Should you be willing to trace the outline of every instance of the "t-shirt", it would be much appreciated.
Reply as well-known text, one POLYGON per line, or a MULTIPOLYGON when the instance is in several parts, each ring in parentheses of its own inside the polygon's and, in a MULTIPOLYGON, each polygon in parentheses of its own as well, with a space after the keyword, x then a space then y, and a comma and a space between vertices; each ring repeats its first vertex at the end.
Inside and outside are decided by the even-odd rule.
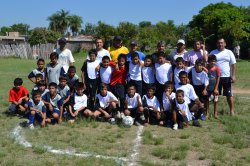
POLYGON ((46 108, 44 102, 42 100, 38 102, 40 103, 34 104, 36 103, 32 100, 34 99, 30 99, 28 102, 28 106, 32 108, 36 109, 44 113, 45 111, 46 113, 46 108))
POLYGON ((189 66, 194 66, 197 59, 199 59, 203 60, 204 56, 204 53, 207 54, 207 51, 204 52, 201 48, 199 51, 197 51, 193 50, 186 53, 185 54, 183 57, 183 59, 187 62, 189 62, 189 66))
MULTIPOLYGON (((137 51, 136 52, 138 53, 139 57, 140 60, 143 61, 144 61, 145 57, 145 54, 143 52, 137 51)), ((127 61, 131 62, 131 58, 132 52, 129 52, 127 55, 127 61)))
POLYGON ((126 95, 126 99, 128 103, 128 108, 137 108, 138 106, 138 102, 137 98, 139 97, 139 101, 141 102, 141 98, 139 94, 138 93, 134 93, 136 94, 132 97, 129 97, 127 93, 126 95))
POLYGON ((98 76, 98 71, 96 71, 96 67, 100 64, 99 61, 95 60, 96 61, 91 61, 87 60, 86 63, 85 61, 81 69, 82 72, 86 72, 84 73, 88 75, 85 76, 85 78, 92 79, 96 79, 98 76))
POLYGON ((196 94, 194 89, 192 85, 190 84, 186 84, 184 85, 180 83, 179 84, 175 84, 175 87, 176 91, 179 90, 183 90, 184 92, 184 99, 188 104, 192 101, 191 100, 195 101, 198 97, 196 94))
MULTIPOLYGON (((100 64, 102 62, 102 58, 105 56, 108 56, 111 61, 111 59, 110 54, 108 50, 104 49, 100 49, 102 50, 97 51, 97 55, 96 60, 99 61, 100 64)), ((89 60, 89 54, 87 57, 87 60, 89 60)))
POLYGON ((170 80, 171 75, 170 75, 172 72, 172 65, 168 63, 161 64, 157 63, 155 64, 156 78, 156 79, 159 83, 163 85, 166 82, 170 80))
POLYGON ((70 87, 76 87, 77 83, 78 85, 79 79, 78 75, 75 74, 71 79, 68 74, 66 75, 67 79, 67 85, 70 87))
POLYGON ((116 69, 116 64, 112 62, 110 62, 110 66, 112 67, 113 71, 111 76, 110 85, 112 86, 117 84, 121 84, 125 85, 126 82, 127 70, 125 66, 125 65, 121 67, 118 68, 120 69, 116 69))
POLYGON ((77 93, 75 93, 74 96, 74 100, 73 109, 76 110, 80 109, 82 107, 87 107, 87 97, 84 93, 82 96, 77 95, 77 93))
POLYGON ((217 49, 215 50, 214 50, 209 54, 211 55, 215 55, 217 59, 217 65, 220 69, 220 77, 229 77, 231 76, 230 69, 231 65, 236 63, 236 60, 234 55, 232 51, 227 49, 222 50, 224 51, 220 51, 217 49))
POLYGON ((216 83, 216 79, 218 78, 219 80, 220 74, 220 68, 216 66, 215 66, 212 68, 208 69, 208 73, 206 74, 208 74, 209 82, 208 89, 209 91, 213 91, 215 87, 216 83))
POLYGON ((50 64, 48 64, 46 68, 46 75, 48 79, 48 83, 55 82, 58 86, 59 82, 59 77, 63 75, 65 75, 65 71, 61 64, 57 64, 53 66, 50 64))
POLYGON ((46 68, 42 71, 37 68, 37 69, 32 70, 32 71, 28 76, 28 78, 33 78, 38 74, 42 74, 43 75, 43 79, 45 79, 45 74, 46 68))
MULTIPOLYGON (((189 109, 188 104, 184 99, 184 102, 182 103, 178 103, 176 99, 174 99, 174 103, 173 101, 174 105, 174 107, 176 110, 180 110, 184 111, 189 122, 190 121, 192 120, 192 115, 189 109)), ((179 115, 180 113, 182 115, 181 111, 179 111, 179 115)))
POLYGON ((58 92, 63 99, 66 99, 69 95, 70 97, 70 89, 68 85, 66 85, 66 86, 62 88, 63 87, 58 86, 58 92))
POLYGON ((62 65, 64 69, 65 72, 67 72, 70 65, 70 63, 74 63, 75 61, 72 54, 70 50, 68 49, 67 48, 62 51, 61 52, 60 48, 56 49, 55 48, 54 52, 58 53, 59 57, 58 59, 58 63, 62 65))
POLYGON ((46 89, 42 92, 38 91, 41 93, 41 97, 42 97, 48 92, 50 91, 47 89, 46 89))
POLYGON ((98 93, 96 97, 97 101, 96 99, 97 108, 104 108, 104 109, 108 107, 109 107, 110 102, 109 104, 108 102, 112 100, 118 101, 118 100, 114 95, 112 92, 108 91, 107 92, 106 96, 102 96, 99 92, 99 95, 98 93))
POLYGON ((197 72, 196 71, 194 66, 190 72, 193 72, 191 73, 192 77, 191 84, 194 85, 203 85, 208 86, 209 82, 208 76, 206 72, 205 71, 197 72))
POLYGON ((111 77, 113 70, 111 66, 109 66, 106 68, 105 68, 101 66, 100 69, 100 76, 101 82, 106 84, 110 84, 111 77))
POLYGON ((152 84, 155 83, 155 71, 153 67, 148 67, 144 66, 142 69, 142 73, 143 81, 148 84, 152 84))
POLYGON ((180 83, 179 74, 181 71, 185 71, 185 72, 189 73, 192 68, 193 67, 187 67, 179 69, 180 68, 175 67, 174 70, 173 74, 174 78, 174 83, 180 83))
POLYGON ((42 100, 46 101, 44 102, 48 102, 54 107, 52 108, 57 109, 59 110, 60 108, 63 104, 63 99, 59 94, 55 94, 57 95, 52 99, 50 93, 51 92, 47 92, 42 98, 42 100))
POLYGON ((171 102, 164 91, 162 97, 163 110, 166 111, 170 111, 171 109, 171 103, 176 96, 176 95, 173 91, 170 95, 170 97, 172 100, 171 102))
POLYGON ((180 55, 177 51, 178 50, 175 50, 173 51, 169 54, 168 59, 172 62, 170 63, 175 64, 175 60, 179 57, 182 57, 182 59, 187 52, 185 49, 180 55))
POLYGON ((158 100, 154 95, 153 98, 148 98, 147 94, 146 96, 145 94, 142 98, 143 106, 144 107, 152 106, 156 108, 156 110, 160 112, 160 104, 158 100))
POLYGON ((9 102, 18 102, 19 99, 25 96, 28 96, 29 93, 27 89, 22 85, 19 90, 17 90, 13 87, 14 88, 10 89, 9 94, 9 102))
POLYGON ((121 54, 128 54, 129 52, 128 48, 127 48, 123 46, 119 48, 116 48, 112 46, 108 48, 108 50, 110 54, 112 61, 117 62, 118 62, 118 56, 121 54))
POLYGON ((135 64, 134 64, 131 62, 129 62, 129 76, 131 80, 140 81, 142 80, 141 70, 142 68, 140 64, 141 63, 135 64))

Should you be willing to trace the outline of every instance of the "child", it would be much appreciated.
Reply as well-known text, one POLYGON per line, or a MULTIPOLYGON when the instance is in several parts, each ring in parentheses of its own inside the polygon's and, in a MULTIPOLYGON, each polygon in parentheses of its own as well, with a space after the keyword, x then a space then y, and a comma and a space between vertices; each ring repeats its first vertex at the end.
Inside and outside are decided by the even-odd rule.
POLYGON ((82 82, 86 85, 87 95, 89 98, 89 108, 93 108, 94 106, 94 102, 97 91, 98 83, 98 73, 96 70, 99 64, 99 61, 96 60, 97 52, 95 49, 91 49, 88 54, 89 54, 89 60, 86 60, 83 65, 81 69, 82 73, 82 82))
POLYGON ((118 103, 118 99, 112 94, 113 93, 108 91, 108 86, 106 84, 102 83, 101 82, 100 88, 100 92, 96 97, 96 109, 94 113, 93 114, 93 118, 97 118, 98 117, 103 116, 106 120, 112 117, 116 112, 116 104, 118 103))
POLYGON ((48 92, 50 91, 46 88, 47 86, 46 81, 44 80, 42 80, 37 83, 38 90, 41 95, 42 98, 47 92, 48 92))
POLYGON ((204 111, 204 106, 202 102, 201 102, 196 94, 194 89, 192 85, 188 83, 188 75, 185 71, 181 71, 179 74, 180 83, 175 85, 176 90, 183 90, 184 92, 184 99, 187 103, 191 112, 194 112, 195 120, 193 121, 193 125, 196 126, 201 127, 201 126, 198 120, 200 117, 200 116, 204 111))
POLYGON ((35 83, 36 82, 34 86, 31 91, 31 95, 33 95, 33 92, 37 90, 38 90, 38 86, 37 85, 40 81, 44 79, 42 74, 41 73, 37 73, 39 74, 36 74, 35 79, 36 79, 35 83))
POLYGON ((28 90, 21 84, 23 84, 23 80, 20 78, 15 78, 14 82, 14 86, 9 92, 9 102, 11 102, 9 109, 10 113, 15 114, 19 109, 21 112, 25 112, 27 107, 26 101, 27 103, 29 94, 28 90))
POLYGON ((131 61, 129 62, 128 60, 127 65, 127 66, 129 73, 129 83, 134 84, 136 88, 136 92, 141 96, 142 96, 142 77, 141 72, 143 63, 141 62, 139 58, 139 54, 137 52, 133 52, 132 54, 131 52, 131 61))
POLYGON ((125 101, 124 114, 126 116, 130 116, 135 119, 135 123, 136 125, 140 125, 145 122, 145 116, 144 116, 142 103, 140 95, 137 93, 136 92, 135 86, 132 84, 130 84, 126 87, 128 87, 125 101))
POLYGON ((68 106, 68 102, 70 98, 71 93, 70 90, 69 86, 67 84, 67 78, 63 76, 60 76, 59 79, 59 84, 58 89, 57 87, 58 92, 62 98, 63 100, 63 114, 64 112, 67 113, 68 106))
POLYGON ((38 82, 33 78, 36 77, 37 74, 42 74, 43 78, 41 78, 45 80, 46 76, 45 78, 45 73, 46 69, 44 68, 45 64, 45 63, 44 59, 38 59, 37 62, 37 69, 35 69, 28 75, 28 79, 35 84, 38 82))
MULTIPOLYGON (((102 58, 102 62, 100 66, 100 82, 102 83, 106 83, 104 84, 109 85, 110 83, 111 77, 113 70, 111 66, 109 66, 110 60, 109 56, 105 56, 102 58)), ((108 88, 109 90, 109 87, 108 88)))
MULTIPOLYGON (((214 116, 217 120, 218 116, 217 106, 218 104, 218 97, 219 93, 218 89, 220 78, 220 68, 216 66, 216 64, 217 60, 215 55, 210 55, 208 58, 208 68, 207 66, 208 72, 209 83, 208 88, 208 96, 212 101, 213 99, 214 107, 214 116)), ((207 110, 209 110, 209 100, 207 100, 207 110)), ((207 115, 208 117, 208 113, 207 111, 207 115)))
POLYGON ((184 124, 187 128, 189 125, 189 121, 193 120, 192 119, 192 114, 190 113, 188 104, 184 99, 184 91, 182 90, 177 90, 176 93, 176 97, 173 102, 172 110, 174 126, 173 124, 173 130, 177 130, 179 126, 179 128, 183 128, 183 121, 184 123, 184 124), (179 122, 179 125, 178 124, 179 122))
POLYGON ((87 107, 87 97, 84 93, 85 88, 84 83, 80 82, 79 82, 76 87, 76 92, 70 97, 69 106, 69 110, 70 120, 71 120, 75 121, 74 120, 78 115, 80 112, 84 112, 85 115, 85 112, 90 112, 90 110, 86 109, 87 107))
POLYGON ((175 97, 175 93, 173 92, 174 86, 173 88, 173 83, 171 81, 167 81, 164 85, 164 91, 162 97, 162 103, 161 107, 163 111, 162 110, 160 125, 162 125, 162 126, 166 124, 169 126, 170 126, 172 120, 172 116, 171 109, 173 100, 175 97))
POLYGON ((58 54, 56 52, 52 52, 50 55, 50 63, 47 65, 46 70, 46 81, 49 85, 52 82, 56 83, 58 86, 59 82, 59 78, 60 76, 65 74, 65 72, 61 64, 58 64, 58 54))
POLYGON ((60 123, 62 122, 63 104, 63 99, 57 92, 57 84, 53 82, 52 81, 49 85, 49 92, 46 93, 42 98, 43 101, 46 106, 46 111, 47 109, 46 116, 46 123, 51 123, 53 119, 59 122, 60 123))
POLYGON ((142 79, 143 77, 142 86, 142 93, 143 95, 146 94, 147 90, 146 88, 149 86, 152 86, 155 82, 155 72, 152 62, 152 58, 151 56, 147 56, 145 57, 144 66, 142 68, 142 79))
POLYGON ((165 53, 162 53, 158 54, 158 63, 155 63, 156 79, 156 94, 157 98, 161 101, 162 99, 162 95, 163 87, 165 83, 165 82, 173 80, 172 79, 172 67, 170 63, 167 63, 165 56, 165 53))
POLYGON ((153 86, 148 86, 147 89, 147 94, 142 97, 142 102, 144 110, 145 120, 146 118, 145 124, 149 123, 150 124, 159 124, 160 116, 160 104, 158 100, 154 95, 156 88, 153 86))
POLYGON ((76 67, 74 66, 69 66, 69 67, 68 71, 66 75, 67 79, 67 85, 71 88, 72 88, 76 87, 79 81, 79 78, 77 74, 76 73, 76 67))
POLYGON ((179 73, 182 71, 186 71, 188 74, 189 72, 190 71, 192 67, 187 67, 185 66, 185 62, 183 58, 182 57, 178 57, 175 61, 176 66, 174 67, 173 72, 174 80, 173 78, 174 84, 176 84, 180 82, 179 77, 179 73))
POLYGON ((39 91, 37 90, 33 92, 32 100, 31 98, 28 103, 28 104, 30 112, 29 116, 29 120, 28 125, 30 129, 34 129, 34 124, 35 119, 41 122, 41 126, 43 127, 45 126, 46 114, 46 108, 44 103, 41 99, 41 95, 39 91))

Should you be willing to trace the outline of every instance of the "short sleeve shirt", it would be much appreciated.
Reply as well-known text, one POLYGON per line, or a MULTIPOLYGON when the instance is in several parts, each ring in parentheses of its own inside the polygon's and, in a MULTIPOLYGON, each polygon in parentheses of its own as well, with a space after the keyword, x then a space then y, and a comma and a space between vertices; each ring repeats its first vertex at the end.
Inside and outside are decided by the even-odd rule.
POLYGON ((58 63, 62 65, 64 69, 65 72, 67 72, 70 65, 70 63, 74 63, 75 61, 72 54, 70 50, 68 49, 67 48, 62 51, 61 52, 60 48, 56 49, 55 48, 54 52, 58 53, 59 57, 58 59, 58 63))
POLYGON ((121 54, 128 54, 129 52, 128 48, 123 46, 119 48, 116 48, 112 46, 108 48, 108 50, 110 54, 112 61, 117 62, 118 62, 118 56, 121 54))

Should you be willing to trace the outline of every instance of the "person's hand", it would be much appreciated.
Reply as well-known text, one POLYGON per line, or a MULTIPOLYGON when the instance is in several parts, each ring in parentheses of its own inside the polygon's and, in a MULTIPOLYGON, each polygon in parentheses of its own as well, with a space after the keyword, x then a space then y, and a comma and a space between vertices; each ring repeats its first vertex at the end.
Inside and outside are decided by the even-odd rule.
POLYGON ((214 93, 215 97, 217 95, 219 95, 219 93, 218 89, 214 89, 214 93))
POLYGON ((185 111, 181 110, 180 111, 183 116, 187 116, 186 115, 185 111))
POLYGON ((232 76, 232 83, 235 83, 236 81, 236 77, 234 76, 232 76))
POLYGON ((207 95, 207 90, 205 88, 202 93, 203 95, 207 95))
POLYGON ((201 102, 200 101, 198 105, 199 107, 200 108, 204 108, 204 104, 201 102))
POLYGON ((46 124, 44 119, 41 124, 41 127, 45 127, 45 123, 46 124))
POLYGON ((205 45, 203 44, 201 44, 201 49, 205 50, 205 45))
POLYGON ((48 107, 50 111, 53 111, 53 107, 51 103, 48 103, 48 107))
POLYGON ((59 118, 58 122, 59 124, 62 123, 62 118, 59 118))
POLYGON ((94 69, 97 71, 101 70, 100 69, 100 65, 99 65, 94 69))

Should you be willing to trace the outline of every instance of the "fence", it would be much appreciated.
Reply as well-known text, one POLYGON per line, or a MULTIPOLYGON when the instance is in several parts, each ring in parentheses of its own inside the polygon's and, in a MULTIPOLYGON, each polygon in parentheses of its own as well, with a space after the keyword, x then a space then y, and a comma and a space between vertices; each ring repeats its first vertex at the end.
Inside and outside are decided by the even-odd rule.
MULTIPOLYGON (((20 45, 12 44, 7 45, 1 44, 0 45, 0 57, 17 57, 23 59, 34 59, 38 57, 41 58, 48 59, 51 52, 55 49, 56 45, 51 43, 45 44, 34 45, 32 46, 29 44, 26 43, 22 44, 18 44, 20 45)), ((72 53, 76 52, 80 50, 80 44, 67 44, 67 48, 69 48, 72 52, 72 53)))

